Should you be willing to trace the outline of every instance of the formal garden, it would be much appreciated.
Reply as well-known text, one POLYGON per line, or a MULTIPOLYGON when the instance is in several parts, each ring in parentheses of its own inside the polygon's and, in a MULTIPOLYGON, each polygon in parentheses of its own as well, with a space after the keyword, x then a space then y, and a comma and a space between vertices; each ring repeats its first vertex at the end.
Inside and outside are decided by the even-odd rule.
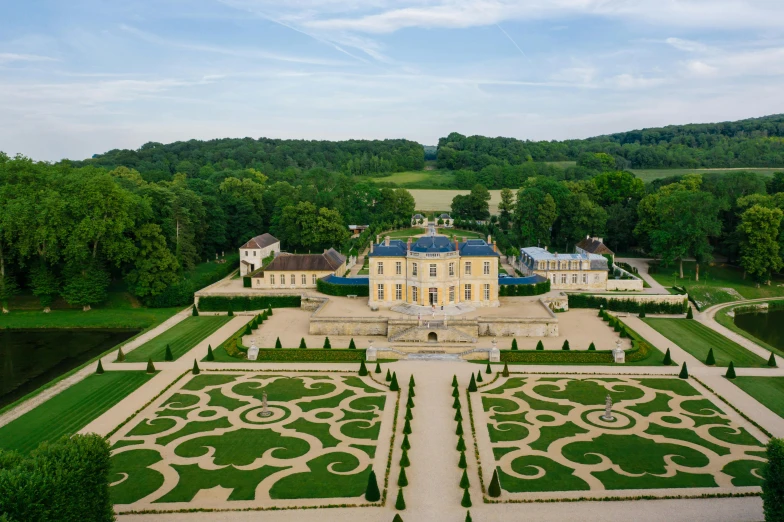
POLYGON ((714 488, 723 492, 742 492, 738 488, 762 485, 761 471, 765 463, 765 445, 732 419, 686 380, 669 377, 592 377, 518 376, 513 374, 479 389, 478 397, 473 397, 477 430, 487 430, 478 437, 480 449, 484 440, 489 440, 491 451, 483 453, 483 459, 493 458, 495 462, 481 462, 497 472, 501 489, 508 494, 501 500, 512 500, 549 492, 587 492, 591 495, 610 490, 637 490, 678 489, 668 495, 689 495, 683 488, 714 488), (606 420, 607 396, 611 398, 611 420, 606 420))
POLYGON ((145 362, 150 358, 154 361, 167 361, 167 346, 171 354, 171 360, 177 359, 232 319, 224 314, 217 316, 205 316, 189 317, 127 354, 125 358, 125 362, 145 362))
POLYGON ((366 504, 364 497, 372 469, 381 478, 388 472, 390 440, 395 415, 397 394, 390 392, 388 387, 354 373, 305 371, 301 372, 212 372, 186 376, 110 438, 112 448, 111 497, 120 510, 172 510, 221 507, 252 508, 288 508, 304 506, 366 504))

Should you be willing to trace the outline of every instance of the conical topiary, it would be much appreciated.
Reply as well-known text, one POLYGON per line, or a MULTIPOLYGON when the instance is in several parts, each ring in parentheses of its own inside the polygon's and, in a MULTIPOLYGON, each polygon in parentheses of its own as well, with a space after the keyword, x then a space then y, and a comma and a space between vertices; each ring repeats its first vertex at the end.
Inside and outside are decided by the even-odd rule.
POLYGON ((273 315, 273 311, 271 307, 271 306, 269 306, 266 312, 268 317, 273 315))
POLYGON ((497 469, 495 469, 488 489, 488 496, 495 498, 499 497, 501 495, 501 491, 500 482, 498 474, 497 469))
POLYGON ((400 514, 396 513, 394 517, 393 518, 392 522, 404 522, 400 514))
POLYGON ((714 349, 710 348, 706 359, 705 364, 711 366, 715 365, 716 363, 713 350, 714 349))
POLYGON ((404 487, 408 485, 408 481, 405 470, 405 467, 401 467, 398 479, 397 484, 400 487, 404 487))
POLYGON ((412 398, 416 396, 416 395, 414 387, 409 387, 408 393, 410 398, 412 398))
POLYGON ((569 351, 570 349, 569 341, 567 340, 565 340, 562 346, 562 350, 569 351))
POLYGON ((457 445, 457 450, 460 451, 466 451, 467 448, 465 442, 464 438, 460 435, 457 445))
POLYGON ((402 467, 406 467, 410 466, 410 461, 407 452, 408 450, 403 449, 400 461, 400 466, 402 467))
POLYGON ((481 372, 482 371, 478 371, 476 377, 476 382, 479 383, 483 382, 483 378, 481 372))
POLYGON ((276 340, 275 347, 276 349, 280 349, 282 348, 282 344, 279 337, 278 336, 276 340))
POLYGON ((455 409, 459 409, 461 407, 461 403, 460 402, 459 397, 455 397, 453 402, 453 406, 451 406, 455 409))
POLYGON ((301 349, 305 349, 307 348, 306 343, 303 336, 300 341, 299 348, 301 349))
POLYGON ((734 366, 734 363, 731 361, 729 364, 725 377, 728 379, 734 379, 736 378, 736 374, 734 366))
POLYGON ((467 474, 467 470, 463 470, 462 476, 459 484, 460 488, 465 489, 471 486, 470 485, 469 479, 467 474))
POLYGON ((470 510, 468 511, 467 512, 466 517, 464 522, 473 522, 472 518, 470 514, 470 510))
POLYGON ((258 329, 258 325, 257 318, 254 317, 249 324, 251 330, 256 330, 258 329))
POLYGON ((194 362, 192 370, 192 374, 197 375, 200 373, 200 370, 197 363, 196 359, 194 359, 194 362))
POLYGON ((234 316, 234 313, 232 309, 230 308, 229 307, 227 314, 227 316, 232 317, 234 316))
POLYGON ((378 374, 382 373, 382 370, 380 366, 380 363, 377 362, 377 364, 374 373, 378 374))
MULTIPOLYGON (((407 408, 414 408, 415 406, 413 399, 409 394, 409 396, 406 405, 407 408)), ((409 390, 412 391, 414 390, 409 390)))
POLYGON ((148 362, 146 372, 149 373, 155 373, 155 371, 156 371, 151 358, 152 357, 148 358, 148 362))
POLYGON ((331 349, 331 344, 328 337, 325 337, 325 339, 323 347, 325 349, 331 349))
POLYGON ((368 375, 368 371, 365 364, 364 360, 362 360, 360 365, 359 374, 361 376, 366 376, 368 375))
POLYGON ((386 383, 387 382, 391 382, 392 379, 391 372, 388 368, 385 378, 386 383))
POLYGON ((95 373, 98 374, 102 374, 104 373, 104 369, 102 365, 101 359, 99 359, 97 367, 95 373))
POLYGON ((452 385, 453 387, 457 387, 459 385, 458 382, 456 375, 453 375, 452 385))
POLYGON ((639 315, 640 318, 645 318, 646 316, 646 314, 644 308, 640 310, 639 315))
POLYGON ((404 435, 407 435, 412 433, 411 425, 409 420, 406 420, 405 422, 403 431, 404 435))
POLYGON ((462 421, 463 419, 462 415, 461 410, 457 409, 456 412, 454 419, 456 421, 462 421))
POLYGON ((404 438, 402 443, 401 445, 402 449, 406 449, 407 450, 411 448, 409 440, 407 434, 404 434, 404 438))
POLYGON ((199 313, 197 308, 195 304, 192 308, 192 316, 199 316, 199 313))
POLYGON ((459 436, 460 436, 464 435, 464 431, 462 426, 462 422, 458 422, 457 425, 456 432, 455 434, 459 436))
POLYGON ((356 349, 356 346, 354 341, 352 337, 351 339, 348 348, 349 349, 356 349))
POLYGON ((537 350, 541 351, 545 349, 544 348, 543 344, 541 340, 539 340, 536 346, 536 350, 537 350))
POLYGON ((396 372, 392 374, 392 379, 390 383, 390 391, 399 391, 400 389, 396 376, 396 372))
POLYGON ((767 364, 770 367, 777 367, 777 363, 776 360, 775 355, 772 351, 771 353, 767 364))
POLYGON ((670 348, 668 348, 663 359, 662 364, 668 366, 672 364, 672 360, 671 355, 670 348))
POLYGON ((459 388, 453 388, 452 397, 459 397, 460 395, 459 388))
POLYGON ((475 392, 477 391, 477 387, 474 375, 472 374, 468 389, 469 392, 475 392))
POLYGON ((207 362, 208 361, 214 361, 215 359, 211 346, 211 345, 208 344, 208 349, 206 357, 207 362))
POLYGON ((380 500, 380 493, 375 473, 372 469, 368 478, 368 482, 366 488, 365 497, 367 501, 374 502, 380 500))
POLYGON ((679 376, 679 378, 684 379, 688 379, 689 376, 687 367, 686 362, 684 362, 681 369, 679 376))
POLYGON ((165 352, 164 359, 166 361, 173 361, 173 355, 169 344, 167 344, 165 348, 165 352))
POLYGON ((596 349, 594 342, 591 342, 588 348, 589 351, 595 351, 596 349))
POLYGON ((467 467, 465 452, 461 452, 460 458, 459 460, 458 467, 462 469, 466 469, 467 467))
POLYGON ((489 362, 488 361, 485 372, 487 374, 491 374, 492 372, 492 370, 489 362))
POLYGON ((461 502, 461 506, 467 508, 471 507, 472 505, 470 494, 468 488, 464 489, 464 493, 461 502))
POLYGON ((122 350, 122 348, 121 346, 118 350, 116 361, 117 362, 121 362, 125 361, 125 356, 122 350))
POLYGON ((416 386, 413 374, 410 375, 409 383, 409 387, 412 388, 416 386))
POLYGON ((396 510, 405 510, 406 506, 403 494, 403 489, 399 487, 395 506, 396 510))
POLYGON ((502 372, 502 376, 505 377, 509 377, 509 373, 508 364, 506 363, 505 362, 504 367, 502 372))
POLYGON ((407 408, 406 411, 406 413, 404 417, 407 420, 413 420, 413 415, 411 409, 412 408, 407 408))
POLYGON ((518 344, 516 338, 513 338, 513 340, 511 346, 511 350, 518 350, 518 344))
POLYGON ((692 307, 690 306, 688 306, 687 314, 686 315, 686 319, 693 319, 693 314, 692 307))

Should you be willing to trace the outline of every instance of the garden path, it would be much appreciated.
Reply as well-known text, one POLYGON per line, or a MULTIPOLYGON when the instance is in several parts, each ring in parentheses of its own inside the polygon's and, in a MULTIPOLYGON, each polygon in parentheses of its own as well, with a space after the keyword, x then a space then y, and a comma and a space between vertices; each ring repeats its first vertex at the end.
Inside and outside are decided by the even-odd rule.
POLYGON ((653 259, 641 258, 619 258, 615 261, 627 263, 638 270, 637 275, 649 284, 651 288, 644 288, 642 293, 659 294, 669 294, 666 288, 648 274, 649 261, 653 261, 653 259))
MULTIPOLYGON (((756 302, 765 302, 775 300, 782 300, 783 298, 764 298, 760 299, 755 299, 723 303, 709 307, 703 311, 694 315, 695 320, 712 329, 718 333, 760 356, 767 360, 770 355, 770 352, 743 336, 725 327, 717 322, 715 318, 716 313, 725 308, 741 304, 752 304, 756 302)), ((780 364, 784 364, 784 362, 779 359, 780 364)))

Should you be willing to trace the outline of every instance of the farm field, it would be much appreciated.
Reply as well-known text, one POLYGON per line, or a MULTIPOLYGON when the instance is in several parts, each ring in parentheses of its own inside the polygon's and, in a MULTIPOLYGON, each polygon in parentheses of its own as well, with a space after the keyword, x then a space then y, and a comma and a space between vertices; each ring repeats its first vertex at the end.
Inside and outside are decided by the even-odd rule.
POLYGON ((780 167, 778 168, 742 168, 720 169, 628 169, 632 172, 646 183, 658 179, 673 176, 695 173, 725 173, 737 171, 747 171, 754 172, 771 177, 776 172, 783 172, 784 168, 780 167))
MULTIPOLYGON (((415 200, 416 204, 416 210, 425 212, 436 211, 450 212, 452 200, 456 195, 466 195, 470 193, 470 190, 452 190, 418 189, 409 190, 415 200)), ((490 190, 491 199, 489 203, 489 210, 491 214, 497 214, 500 201, 500 190, 490 190)))
POLYGON ((164 361, 166 344, 170 346, 174 361, 229 321, 231 317, 225 316, 207 316, 189 317, 168 330, 132 351, 126 354, 126 362, 146 362, 150 357, 154 361, 164 361))
POLYGON ((676 378, 612 377, 575 378, 552 376, 513 376, 480 391, 481 411, 491 449, 486 455, 495 461, 487 464, 498 469, 501 487, 516 500, 526 498, 520 494, 546 492, 624 490, 637 489, 739 487, 760 485, 759 472, 764 464, 764 445, 687 382, 676 378), (612 420, 604 420, 605 401, 608 394, 613 401, 612 420))
POLYGON ((650 326, 699 360, 704 362, 710 349, 713 348, 716 366, 727 367, 731 361, 738 367, 765 367, 768 362, 752 352, 696 321, 687 319, 648 318, 642 320, 650 326))
POLYGON ((784 377, 774 377, 740 376, 730 382, 732 382, 776 414, 784 419, 784 377))
POLYGON ((35 448, 43 441, 57 439, 65 435, 71 435, 77 432, 104 413, 131 393, 155 376, 142 371, 111 371, 100 375, 94 374, 72 386, 18 418, 0 428, 0 450, 15 450, 25 453, 35 448))

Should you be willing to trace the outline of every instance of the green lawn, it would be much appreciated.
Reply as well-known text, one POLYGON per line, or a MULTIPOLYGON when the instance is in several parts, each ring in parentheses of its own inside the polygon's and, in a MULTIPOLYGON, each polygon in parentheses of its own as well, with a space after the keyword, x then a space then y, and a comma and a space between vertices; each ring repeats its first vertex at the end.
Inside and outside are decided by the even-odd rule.
POLYGON ((754 172, 768 176, 772 176, 776 172, 784 171, 784 168, 755 168, 720 169, 688 169, 684 168, 668 169, 631 169, 632 172, 646 183, 658 179, 667 177, 684 175, 694 173, 726 173, 740 170, 754 172))
POLYGON ((684 262, 684 278, 675 277, 674 274, 678 273, 678 264, 676 263, 668 267, 659 267, 658 272, 650 275, 657 281, 667 287, 676 286, 685 286, 690 296, 698 305, 701 310, 715 304, 743 299, 751 299, 777 297, 784 297, 784 286, 777 286, 784 284, 784 278, 774 278, 770 286, 763 285, 758 288, 751 279, 744 279, 742 269, 728 265, 700 266, 700 281, 695 281, 695 262, 684 262))
POLYGON ((731 381, 762 404, 784 419, 784 377, 761 377, 751 376, 745 377, 741 376, 731 381))
POLYGON ((698 322, 693 320, 685 319, 645 318, 643 321, 683 349, 698 359, 704 362, 710 349, 713 349, 717 366, 727 367, 730 361, 734 362, 735 366, 744 367, 765 367, 768 362, 757 355, 698 322))
POLYGON ((57 439, 64 435, 71 435, 77 432, 152 378, 154 375, 139 371, 112 371, 99 375, 91 375, 8 424, 0 428, 0 449, 27 452, 35 448, 43 441, 57 439))
POLYGON ((169 345, 175 360, 191 349, 222 326, 231 320, 231 317, 222 315, 220 316, 206 316, 190 317, 130 352, 126 356, 126 362, 146 362, 150 357, 155 361, 164 361, 165 347, 169 345))
POLYGON ((40 311, 13 311, 8 314, 0 314, 0 328, 135 328, 144 329, 159 324, 178 312, 178 308, 131 308, 127 309, 93 309, 87 312, 79 310, 53 310, 46 315, 40 311))
MULTIPOLYGON (((775 353, 781 357, 784 357, 784 350, 779 349, 769 344, 746 331, 736 325, 733 317, 727 315, 736 308, 749 305, 738 305, 736 306, 729 306, 718 311, 714 317, 717 322, 723 326, 764 348, 775 353)), ((784 305, 784 301, 768 301, 769 306, 780 306, 784 305)), ((758 302, 752 304, 764 304, 758 302)))

